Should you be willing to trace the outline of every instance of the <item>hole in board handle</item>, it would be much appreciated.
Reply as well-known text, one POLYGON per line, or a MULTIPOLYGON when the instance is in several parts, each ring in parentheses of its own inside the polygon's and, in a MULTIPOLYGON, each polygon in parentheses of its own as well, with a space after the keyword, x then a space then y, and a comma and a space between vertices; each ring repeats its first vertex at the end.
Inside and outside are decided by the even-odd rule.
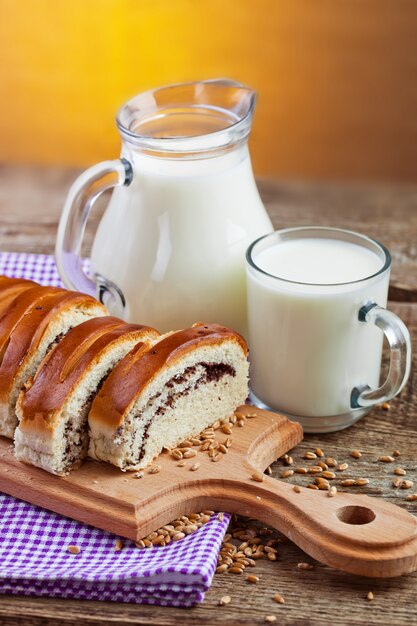
POLYGON ((376 515, 371 509, 364 507, 351 505, 339 508, 336 512, 338 519, 344 523, 354 525, 362 525, 367 524, 371 522, 375 519, 376 515))

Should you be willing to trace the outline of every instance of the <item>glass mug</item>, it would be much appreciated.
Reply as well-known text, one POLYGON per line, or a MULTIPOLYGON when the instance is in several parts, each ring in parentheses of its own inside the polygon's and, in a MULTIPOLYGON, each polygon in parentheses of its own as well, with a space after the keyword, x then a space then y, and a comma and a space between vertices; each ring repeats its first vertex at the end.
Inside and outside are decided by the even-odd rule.
POLYGON ((253 238, 272 231, 272 225, 260 198, 253 175, 247 142, 251 128, 255 99, 254 90, 226 78, 167 86, 143 93, 128 101, 118 112, 117 123, 122 140, 121 159, 101 163, 90 168, 77 179, 70 190, 60 222, 56 247, 57 263, 61 277, 66 287, 95 295, 108 306, 111 313, 130 321, 151 325, 163 332, 188 326, 199 320, 214 321, 246 333, 245 250, 253 238), (83 273, 80 256, 82 237, 91 208, 98 195, 109 189, 114 189, 110 201, 96 233, 91 254, 92 278, 83 273))
POLYGON ((302 227, 277 231, 255 240, 247 250, 247 289, 252 401, 259 406, 284 413, 301 423, 306 432, 331 432, 348 427, 367 413, 375 404, 390 400, 401 391, 409 376, 411 356, 410 335, 404 323, 393 313, 386 310, 391 261, 389 251, 374 239, 353 232, 332 228, 302 227), (390 366, 387 380, 379 387, 383 341, 385 335, 390 347, 390 366))

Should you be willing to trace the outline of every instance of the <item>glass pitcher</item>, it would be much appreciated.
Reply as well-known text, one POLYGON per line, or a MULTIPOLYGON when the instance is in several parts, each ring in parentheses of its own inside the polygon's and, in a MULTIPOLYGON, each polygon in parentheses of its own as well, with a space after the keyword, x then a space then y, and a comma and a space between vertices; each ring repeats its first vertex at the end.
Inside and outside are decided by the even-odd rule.
POLYGON ((66 287, 96 295, 113 313, 129 321, 150 325, 162 332, 186 327, 197 321, 215 322, 234 328, 246 336, 245 251, 251 241, 272 230, 272 225, 260 198, 253 175, 247 142, 251 127, 255 98, 254 90, 230 80, 219 79, 161 87, 136 96, 125 104, 118 113, 117 124, 122 140, 121 159, 99 163, 82 174, 71 187, 59 224, 56 255, 60 275, 66 287), (91 257, 91 279, 83 272, 80 255, 82 238, 90 210, 96 198, 109 188, 115 188, 95 236, 91 257))

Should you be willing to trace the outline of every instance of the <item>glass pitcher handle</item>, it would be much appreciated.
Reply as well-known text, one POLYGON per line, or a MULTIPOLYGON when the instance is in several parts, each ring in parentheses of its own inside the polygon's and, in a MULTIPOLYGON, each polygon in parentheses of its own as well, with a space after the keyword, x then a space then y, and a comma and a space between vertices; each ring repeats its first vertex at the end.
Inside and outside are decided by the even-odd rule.
POLYGON ((368 385, 357 386, 351 391, 351 408, 370 407, 378 403, 389 401, 400 392, 406 383, 410 372, 411 362, 411 341, 408 329, 398 316, 374 303, 370 303, 360 308, 358 318, 361 322, 374 324, 382 330, 390 345, 390 364, 387 378, 381 387, 372 390, 368 385))
POLYGON ((123 293, 118 286, 104 277, 96 274, 96 281, 89 278, 82 269, 81 258, 81 247, 86 225, 91 209, 100 194, 116 186, 130 185, 133 177, 133 168, 127 159, 121 159, 105 161, 93 166, 81 174, 75 181, 69 191, 59 223, 55 252, 58 271, 65 286, 70 289, 80 291, 99 298, 104 305, 109 306, 115 315, 123 316, 126 303, 123 293))

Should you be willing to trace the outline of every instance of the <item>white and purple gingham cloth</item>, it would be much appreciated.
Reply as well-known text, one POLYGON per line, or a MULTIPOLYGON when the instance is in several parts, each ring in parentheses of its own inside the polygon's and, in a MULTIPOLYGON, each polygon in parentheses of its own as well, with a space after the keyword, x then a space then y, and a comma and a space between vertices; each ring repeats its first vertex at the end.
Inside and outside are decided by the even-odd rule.
MULTIPOLYGON (((140 549, 126 539, 120 552, 115 550, 116 541, 120 538, 107 532, 94 528, 0 493, 0 593, 33 596, 43 596, 153 604, 168 606, 187 607, 202 601, 210 585, 217 563, 217 558, 230 516, 225 514, 221 520, 216 516, 194 533, 164 547, 140 549), (75 555, 68 552, 69 544, 80 547, 80 553, 75 555)), ((53 256, 18 253, 0 253, 0 274, 31 279, 44 285, 61 286, 53 256)))

